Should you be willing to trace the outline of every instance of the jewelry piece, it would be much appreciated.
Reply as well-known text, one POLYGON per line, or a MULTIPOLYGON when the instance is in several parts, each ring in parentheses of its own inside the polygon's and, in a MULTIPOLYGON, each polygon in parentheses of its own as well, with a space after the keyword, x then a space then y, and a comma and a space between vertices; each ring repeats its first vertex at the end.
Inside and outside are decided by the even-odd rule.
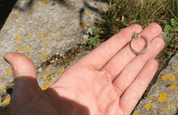
POLYGON ((141 52, 139 52, 133 49, 133 41, 140 36, 139 35, 139 34, 135 32, 134 32, 132 36, 133 38, 131 42, 131 48, 135 53, 140 54, 144 53, 149 49, 150 43, 148 39, 146 38, 148 37, 146 37, 142 35, 142 36, 147 42, 147 46, 145 50, 141 52))

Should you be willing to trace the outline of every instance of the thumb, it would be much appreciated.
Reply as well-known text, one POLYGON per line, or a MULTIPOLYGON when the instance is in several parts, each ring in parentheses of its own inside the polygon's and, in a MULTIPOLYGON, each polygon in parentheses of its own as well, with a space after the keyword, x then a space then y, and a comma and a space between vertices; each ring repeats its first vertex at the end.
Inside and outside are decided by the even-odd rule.
POLYGON ((23 106, 23 104, 24 104, 30 100, 28 99, 32 97, 40 90, 41 90, 39 86, 37 81, 35 67, 33 63, 29 58, 22 54, 18 53, 11 52, 4 55, 4 59, 8 62, 9 62, 12 67, 14 76, 15 77, 14 82, 15 84, 13 92, 11 97, 10 106, 16 106, 16 108, 19 108, 23 106), (19 103, 20 102, 19 106, 17 103, 19 103))
POLYGON ((4 55, 4 59, 9 62, 12 67, 15 78, 16 79, 17 79, 24 75, 26 76, 30 76, 34 78, 35 79, 36 79, 36 75, 35 68, 32 61, 27 57, 24 55, 19 53, 11 52, 9 53, 8 53, 4 55))

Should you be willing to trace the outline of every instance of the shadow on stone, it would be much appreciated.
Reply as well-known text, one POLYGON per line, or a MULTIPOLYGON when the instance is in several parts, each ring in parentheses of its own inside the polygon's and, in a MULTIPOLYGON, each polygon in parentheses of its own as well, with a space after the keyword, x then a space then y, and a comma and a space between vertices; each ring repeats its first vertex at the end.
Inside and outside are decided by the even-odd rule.
POLYGON ((94 0, 96 1, 109 3, 109 1, 107 0, 94 0))
MULTIPOLYGON (((95 12, 99 14, 100 15, 104 13, 104 12, 99 11, 98 9, 93 7, 86 2, 86 0, 84 0, 83 3, 84 3, 84 7, 80 9, 80 14, 79 21, 80 19, 80 24, 83 24, 83 15, 85 8, 91 9, 90 10, 95 12)), ((101 2, 107 2, 108 4, 108 0, 99 0, 101 2)), ((89 34, 87 33, 83 30, 82 29, 83 34, 89 34)), ((98 1, 98 0, 94 0, 97 1, 98 1)))
POLYGON ((31 10, 34 0, 28 0, 24 2, 24 5, 23 3, 21 7, 20 4, 16 3, 14 7, 14 9, 18 9, 20 11, 24 11, 31 10))
POLYGON ((0 14, 0 31, 3 26, 5 22, 13 7, 17 0, 1 0, 0 3, 0 9, 2 12, 0 14))
MULTIPOLYGON (((45 90, 41 90, 41 89, 38 85, 38 83, 36 79, 29 77, 23 77, 17 79, 25 80, 22 84, 22 85, 23 88, 21 90, 19 85, 19 91, 17 89, 16 92, 21 92, 19 95, 21 98, 21 95, 28 95, 27 100, 28 98, 30 99, 25 101, 27 102, 29 101, 34 105, 40 105, 42 106, 32 107, 28 109, 30 110, 24 110, 27 111, 33 111, 34 108, 40 112, 40 115, 41 114, 45 113, 46 114, 51 113, 54 115, 89 115, 89 109, 73 100, 68 99, 59 95, 54 89, 50 88, 49 88, 45 90), (33 97, 38 97, 36 98, 33 97), (37 96, 34 96, 35 95, 37 96)), ((18 95, 19 94, 12 94, 11 100, 10 108, 12 111, 12 112, 20 109, 18 107, 22 108, 18 105, 17 101, 22 101, 18 103, 20 104, 20 103, 27 106, 22 100, 24 99, 19 99, 18 95), (12 100, 13 99, 15 100, 12 100), (13 107, 15 108, 12 108, 13 107)), ((29 105, 29 107, 31 106, 33 105, 29 105)), ((39 113, 37 113, 35 114, 39 114, 39 113)))
POLYGON ((178 108, 177 111, 175 115, 178 115, 178 108))

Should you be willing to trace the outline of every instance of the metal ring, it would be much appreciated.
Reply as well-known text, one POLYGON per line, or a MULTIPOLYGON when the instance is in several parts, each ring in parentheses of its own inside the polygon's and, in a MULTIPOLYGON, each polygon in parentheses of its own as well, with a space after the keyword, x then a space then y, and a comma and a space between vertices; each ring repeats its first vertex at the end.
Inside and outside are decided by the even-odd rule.
POLYGON ((147 46, 145 50, 141 52, 139 52, 133 49, 133 41, 140 36, 139 35, 139 34, 135 32, 134 32, 133 36, 133 40, 131 42, 131 48, 135 53, 140 54, 144 53, 149 49, 150 43, 148 39, 146 38, 148 37, 142 36, 147 42, 147 46))

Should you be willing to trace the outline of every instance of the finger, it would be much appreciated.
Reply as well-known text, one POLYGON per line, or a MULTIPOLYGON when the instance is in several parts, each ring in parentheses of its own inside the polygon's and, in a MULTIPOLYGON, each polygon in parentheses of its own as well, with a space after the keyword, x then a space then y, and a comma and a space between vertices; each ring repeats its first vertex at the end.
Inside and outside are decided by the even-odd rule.
MULTIPOLYGON (((136 56, 135 52, 134 54, 130 47, 130 44, 129 44, 125 47, 110 60, 102 70, 102 71, 106 71, 107 72, 112 76, 112 80, 114 80, 117 76, 129 62, 131 62, 136 56)), ((144 35, 145 36, 151 41, 152 39, 160 34, 162 29, 161 28, 158 24, 154 23, 151 24, 143 30, 140 32, 140 36, 144 35)), ((138 38, 134 41, 134 49, 137 51, 141 50, 144 47, 145 43, 145 42, 142 37, 141 39, 140 37, 138 38)), ((149 47, 149 50, 147 52, 151 49, 149 47)), ((152 55, 151 51, 150 54, 152 55)))
POLYGON ((158 53, 162 50, 164 46, 164 42, 162 38, 156 37, 158 38, 153 39, 151 42, 150 48, 149 51, 148 51, 143 54, 139 55, 127 65, 117 78, 113 81, 113 85, 118 93, 118 95, 121 95, 126 89, 134 80, 135 78, 143 67, 144 67, 145 63, 150 59, 155 58, 158 53))
POLYGON ((32 61, 29 58, 22 54, 18 53, 11 52, 6 54, 5 53, 4 59, 9 62, 12 67, 14 76, 15 77, 14 82, 15 80, 15 84, 14 88, 10 102, 10 105, 12 108, 13 109, 14 105, 16 108, 16 110, 11 110, 12 111, 16 111, 20 109, 26 102, 30 101, 35 94, 38 94, 38 92, 42 91, 38 84, 36 76, 35 68, 32 61))
POLYGON ((90 53, 84 57, 80 60, 78 61, 83 65, 85 65, 92 68, 96 70, 98 70, 115 55, 118 51, 128 43, 131 39, 131 37, 134 31, 136 32, 140 32, 142 29, 140 25, 135 24, 133 25, 132 25, 122 30, 118 33, 110 38, 110 39, 103 43, 98 47, 95 49, 90 53))
POLYGON ((135 80, 127 89, 122 96, 120 100, 120 105, 123 111, 124 113, 125 111, 125 115, 129 115, 132 111, 140 99, 144 92, 154 76, 155 73, 158 67, 158 63, 157 62, 155 59, 152 59, 148 61, 145 66, 139 74, 138 76, 135 80))

